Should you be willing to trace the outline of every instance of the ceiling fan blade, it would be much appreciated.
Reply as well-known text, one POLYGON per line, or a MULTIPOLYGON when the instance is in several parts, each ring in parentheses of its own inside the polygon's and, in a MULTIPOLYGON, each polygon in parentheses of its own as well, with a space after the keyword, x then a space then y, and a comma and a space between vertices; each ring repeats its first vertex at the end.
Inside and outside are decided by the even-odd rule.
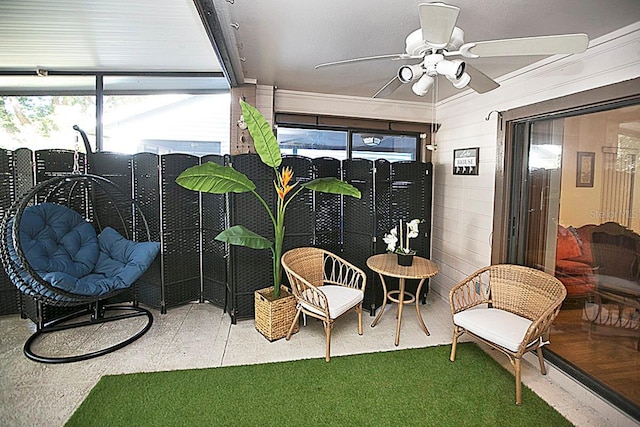
POLYGON ((484 93, 495 89, 501 86, 491 78, 467 63, 465 65, 465 71, 471 78, 468 86, 478 93, 484 93))
MULTIPOLYGON (((387 54, 385 55, 381 55, 365 57, 354 58, 343 60, 324 63, 319 64, 314 67, 316 69, 332 66, 339 65, 348 64, 358 62, 377 60, 384 59, 410 59, 415 58, 410 55, 404 54, 387 54)), ((416 58, 421 58, 420 56, 416 58)))
POLYGON ((589 41, 587 34, 569 34, 565 35, 555 35, 507 39, 486 41, 466 44, 469 47, 461 46, 460 51, 464 57, 466 52, 472 54, 468 57, 493 57, 506 56, 539 55, 569 54, 582 53, 587 49, 589 41))
POLYGON ((379 90, 373 95, 373 98, 385 98, 391 95, 403 84, 397 76, 388 82, 379 90))
POLYGON ((419 6, 419 14, 423 40, 435 47, 445 47, 449 42, 457 20, 460 9, 458 7, 449 5, 442 3, 421 3, 419 6))

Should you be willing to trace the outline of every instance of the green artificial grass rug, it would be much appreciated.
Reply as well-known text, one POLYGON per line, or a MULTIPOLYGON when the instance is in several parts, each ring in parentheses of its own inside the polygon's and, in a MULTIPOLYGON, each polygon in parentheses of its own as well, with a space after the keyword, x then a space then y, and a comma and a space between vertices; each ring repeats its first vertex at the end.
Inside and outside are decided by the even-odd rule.
POLYGON ((449 361, 450 345, 425 348, 334 357, 326 364, 324 358, 254 365, 103 376, 68 422, 67 426, 295 426, 301 425, 324 426, 546 426, 571 425, 567 420, 524 385, 522 406, 515 406, 515 377, 473 343, 460 343, 455 363, 449 361))

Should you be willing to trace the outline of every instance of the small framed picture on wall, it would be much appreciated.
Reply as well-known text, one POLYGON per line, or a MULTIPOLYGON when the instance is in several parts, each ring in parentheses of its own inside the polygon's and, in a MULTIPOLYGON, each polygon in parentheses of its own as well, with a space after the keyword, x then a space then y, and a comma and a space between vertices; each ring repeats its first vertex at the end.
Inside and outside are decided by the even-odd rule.
POLYGON ((454 149, 453 170, 453 175, 478 175, 479 173, 478 169, 479 163, 479 148, 467 148, 465 149, 454 149))
POLYGON ((593 187, 594 185, 595 154, 595 152, 577 152, 577 157, 576 187, 593 187))

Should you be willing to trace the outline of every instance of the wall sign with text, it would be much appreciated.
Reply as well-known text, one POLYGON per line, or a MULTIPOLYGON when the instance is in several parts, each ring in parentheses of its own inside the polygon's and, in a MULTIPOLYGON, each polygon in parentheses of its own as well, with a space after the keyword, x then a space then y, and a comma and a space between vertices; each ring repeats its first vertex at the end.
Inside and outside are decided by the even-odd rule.
POLYGON ((466 149, 458 149, 454 150, 453 169, 453 175, 478 175, 479 153, 479 148, 468 148, 466 149))

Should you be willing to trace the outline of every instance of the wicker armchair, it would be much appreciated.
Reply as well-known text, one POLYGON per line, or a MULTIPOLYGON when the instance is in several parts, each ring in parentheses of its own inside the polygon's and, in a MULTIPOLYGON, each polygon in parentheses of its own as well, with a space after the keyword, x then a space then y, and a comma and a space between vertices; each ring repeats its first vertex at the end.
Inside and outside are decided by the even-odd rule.
POLYGON ((291 250, 285 253, 282 258, 282 265, 289 279, 293 293, 297 300, 297 312, 287 335, 285 339, 289 340, 301 313, 319 319, 323 321, 326 335, 326 361, 330 362, 330 348, 331 330, 336 319, 354 308, 358 316, 358 333, 362 336, 362 305, 367 277, 363 271, 337 256, 322 249, 310 247, 303 247, 291 250))
POLYGON ((548 331, 566 296, 566 289, 558 279, 546 273, 529 267, 513 265, 492 265, 478 270, 451 289, 449 297, 454 326, 453 340, 450 360, 455 361, 457 340, 465 332, 506 355, 514 368, 516 385, 516 404, 521 405, 521 358, 526 352, 536 350, 542 375, 546 375, 546 371, 541 346, 547 343, 548 331))

